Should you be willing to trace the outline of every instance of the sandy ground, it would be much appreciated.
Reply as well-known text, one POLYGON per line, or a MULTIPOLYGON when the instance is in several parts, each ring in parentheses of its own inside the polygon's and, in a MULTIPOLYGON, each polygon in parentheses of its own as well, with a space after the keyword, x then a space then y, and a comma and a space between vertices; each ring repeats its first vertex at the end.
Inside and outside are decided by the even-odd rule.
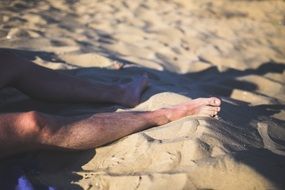
MULTIPOLYGON (((17 1, 0 1, 0 48, 13 48, 14 52, 41 65, 68 73, 92 81, 107 82, 126 81, 133 77, 147 72, 150 79, 150 86, 143 95, 141 104, 131 110, 152 110, 165 106, 169 106, 198 97, 218 96, 223 99, 222 111, 217 119, 205 117, 190 117, 131 135, 103 147, 88 151, 78 152, 38 152, 21 155, 1 161, 1 169, 0 182, 6 185, 7 189, 20 182, 30 183, 35 189, 115 189, 249 189, 285 189, 285 105, 284 81, 285 77, 285 1, 279 1, 181 0, 166 1, 138 0, 115 1, 67 0, 17 1)), ((127 109, 118 105, 104 104, 97 105, 75 104, 48 104, 32 100, 14 89, 1 89, 0 94, 0 112, 8 112, 34 110, 63 115, 73 115, 93 112, 118 111, 127 109)))

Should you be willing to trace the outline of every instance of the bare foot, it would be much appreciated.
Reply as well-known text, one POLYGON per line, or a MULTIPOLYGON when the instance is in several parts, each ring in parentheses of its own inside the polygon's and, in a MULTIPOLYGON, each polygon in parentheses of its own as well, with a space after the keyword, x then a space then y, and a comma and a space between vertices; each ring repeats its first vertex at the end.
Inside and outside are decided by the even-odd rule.
POLYGON ((163 111, 165 111, 165 114, 168 119, 168 120, 173 121, 189 115, 206 116, 216 116, 221 109, 220 107, 221 103, 221 100, 215 97, 210 97, 212 98, 200 98, 192 100, 189 102, 175 106, 170 108, 164 108, 163 111))
POLYGON ((121 87, 123 91, 123 95, 120 98, 118 102, 119 103, 126 106, 133 107, 139 104, 142 92, 147 88, 148 84, 148 79, 147 75, 143 75, 133 79, 131 82, 125 84, 121 84, 121 87))

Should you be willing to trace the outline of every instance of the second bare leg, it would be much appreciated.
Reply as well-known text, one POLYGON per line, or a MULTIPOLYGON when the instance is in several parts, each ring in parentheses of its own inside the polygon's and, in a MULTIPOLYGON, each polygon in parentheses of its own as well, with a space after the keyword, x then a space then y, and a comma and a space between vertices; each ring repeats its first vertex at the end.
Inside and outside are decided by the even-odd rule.
POLYGON ((49 101, 68 102, 108 102, 121 104, 127 106, 134 106, 139 103, 140 97, 143 90, 147 87, 148 79, 144 76, 139 76, 128 83, 122 84, 112 84, 92 83, 87 80, 85 80, 37 65, 29 61, 20 58, 12 53, 0 51, 0 58, 1 62, 0 67, 0 87, 12 86, 22 91, 32 97, 49 101))

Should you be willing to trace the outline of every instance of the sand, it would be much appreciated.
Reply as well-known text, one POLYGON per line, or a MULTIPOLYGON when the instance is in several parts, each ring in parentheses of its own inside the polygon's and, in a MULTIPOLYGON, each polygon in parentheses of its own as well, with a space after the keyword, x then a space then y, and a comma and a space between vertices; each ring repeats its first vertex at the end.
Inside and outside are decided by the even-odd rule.
POLYGON ((285 70, 285 1, 236 1, 224 0, 214 1, 206 0, 198 1, 192 0, 154 1, 148 0, 126 1, 58 0, 26 1, 14 0, 0 3, 0 48, 12 48, 14 52, 25 58, 43 66, 54 69, 88 80, 109 83, 128 80, 132 77, 147 73, 150 79, 150 86, 142 96, 142 103, 131 109, 111 104, 48 104, 33 100, 14 89, 1 89, 0 94, 0 113, 19 111, 37 110, 49 113, 69 116, 94 112, 137 110, 147 111, 187 101, 199 97, 219 96, 223 101, 222 110, 218 118, 190 116, 168 124, 136 133, 94 150, 78 152, 38 152, 19 155, 2 161, 0 180, 10 187, 19 181, 19 177, 37 189, 48 187, 55 189, 169 189, 173 190, 192 189, 285 189, 285 92, 284 88, 285 70))

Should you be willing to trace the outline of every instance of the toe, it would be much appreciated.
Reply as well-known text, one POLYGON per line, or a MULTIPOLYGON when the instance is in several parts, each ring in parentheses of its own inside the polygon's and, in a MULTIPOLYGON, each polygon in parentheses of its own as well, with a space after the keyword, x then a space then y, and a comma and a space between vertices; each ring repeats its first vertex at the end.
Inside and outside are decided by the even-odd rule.
POLYGON ((209 105, 214 106, 220 106, 221 104, 221 100, 220 99, 215 97, 211 97, 210 99, 209 97, 209 105))
POLYGON ((202 108, 200 114, 202 115, 209 116, 213 116, 217 115, 220 109, 220 107, 206 106, 202 108))
POLYGON ((218 107, 208 106, 204 106, 202 109, 205 111, 211 111, 209 112, 216 111, 214 112, 218 111, 218 107))
POLYGON ((215 111, 218 112, 222 109, 219 107, 215 107, 215 111))
POLYGON ((205 113, 209 116, 213 116, 212 117, 218 114, 217 113, 216 111, 208 111, 205 113))

